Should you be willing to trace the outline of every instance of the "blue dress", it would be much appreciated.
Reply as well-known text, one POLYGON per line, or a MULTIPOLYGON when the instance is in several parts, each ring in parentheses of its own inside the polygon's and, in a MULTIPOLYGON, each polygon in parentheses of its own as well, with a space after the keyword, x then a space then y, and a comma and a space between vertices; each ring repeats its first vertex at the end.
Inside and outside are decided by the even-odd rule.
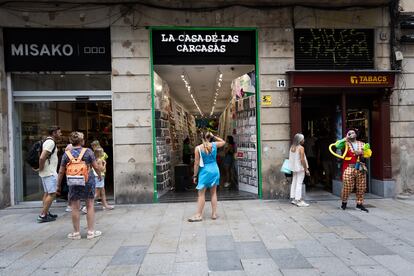
POLYGON ((197 190, 201 190, 205 188, 210 188, 216 185, 218 186, 220 182, 220 175, 218 166, 216 161, 217 151, 217 147, 216 143, 212 143, 212 153, 208 154, 200 150, 204 165, 204 167, 199 167, 198 180, 198 184, 196 188, 197 190))

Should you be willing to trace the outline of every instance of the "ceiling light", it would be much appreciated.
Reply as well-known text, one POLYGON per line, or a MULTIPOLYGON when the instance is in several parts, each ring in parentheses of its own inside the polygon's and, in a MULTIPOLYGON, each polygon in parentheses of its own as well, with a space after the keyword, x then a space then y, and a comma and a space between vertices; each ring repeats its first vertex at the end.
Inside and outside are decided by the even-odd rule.
POLYGON ((191 92, 191 86, 189 82, 188 77, 184 72, 181 76, 182 79, 189 94, 192 99, 194 104, 198 110, 201 116, 205 116, 204 115, 197 103, 192 93, 191 92))

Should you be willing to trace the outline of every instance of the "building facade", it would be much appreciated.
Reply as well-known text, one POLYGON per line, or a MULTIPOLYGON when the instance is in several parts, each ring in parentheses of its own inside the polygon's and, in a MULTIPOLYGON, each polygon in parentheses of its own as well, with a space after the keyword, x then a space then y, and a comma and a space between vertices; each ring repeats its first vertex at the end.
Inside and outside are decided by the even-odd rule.
POLYGON ((400 13, 396 23, 398 24, 397 38, 397 42, 395 46, 395 50, 402 53, 399 63, 401 72, 398 76, 398 81, 391 98, 391 111, 392 159, 393 175, 397 183, 397 193, 412 193, 414 189, 414 183, 412 179, 414 165, 412 161, 413 155, 413 108, 414 86, 413 82, 414 46, 413 42, 404 42, 402 38, 405 35, 410 35, 414 34, 412 28, 407 29, 402 26, 402 22, 412 22, 414 11, 414 3, 405 0, 400 2, 399 9, 400 13))
MULTIPOLYGON (((1 111, 0 126, 2 130, 0 159, 2 166, 0 177, 0 200, 2 206, 12 205, 31 198, 23 184, 33 178, 23 167, 22 153, 28 146, 24 139, 30 137, 34 121, 46 120, 41 114, 46 110, 51 110, 60 117, 51 123, 66 123, 73 128, 88 129, 90 124, 74 118, 85 117, 88 123, 89 114, 98 113, 99 124, 108 136, 107 143, 112 152, 113 191, 116 203, 144 203, 157 201, 155 156, 156 152, 153 74, 153 31, 159 27, 163 30, 172 30, 177 27, 188 31, 203 27, 211 31, 241 31, 244 27, 257 31, 256 56, 258 120, 258 150, 260 159, 258 169, 258 195, 265 199, 288 198, 289 181, 279 170, 287 155, 292 134, 301 131, 313 134, 314 129, 324 129, 317 123, 331 117, 338 119, 325 123, 330 128, 338 127, 335 135, 320 131, 319 135, 332 140, 341 135, 346 127, 352 126, 351 121, 370 122, 359 126, 365 129, 366 139, 373 144, 375 157, 371 163, 370 192, 389 197, 413 185, 409 182, 412 165, 411 156, 414 114, 411 107, 409 61, 402 77, 395 71, 392 47, 395 33, 391 23, 397 3, 393 1, 372 0, 360 8, 358 1, 328 1, 322 6, 318 6, 318 1, 282 1, 276 5, 269 1, 261 6, 241 1, 240 5, 225 6, 225 1, 210 2, 204 8, 177 1, 167 7, 141 4, 101 4, 85 6, 65 3, 60 5, 35 5, 36 13, 27 6, 31 4, 9 3, 0 7, 0 67, 1 111), (91 66, 98 61, 72 60, 67 67, 58 59, 42 63, 42 68, 18 67, 16 63, 30 64, 30 60, 16 61, 15 56, 26 53, 40 55, 42 48, 12 48, 13 37, 21 37, 21 28, 35 39, 45 35, 42 29, 52 31, 66 29, 55 36, 63 46, 67 37, 80 41, 89 35, 79 34, 85 30, 107 30, 107 34, 89 34, 103 43, 95 46, 99 57, 99 47, 107 52, 110 47, 110 56, 101 55, 101 61, 109 57, 109 63, 103 62, 102 67, 91 66), (312 117, 313 110, 329 109, 331 113, 312 117), (351 62, 342 63, 334 61, 346 56, 351 62), (55 79, 67 78, 63 85, 55 79), (73 34, 61 35, 69 29, 73 34), (263 99, 271 99, 264 105, 263 99)), ((333 193, 337 192, 339 183, 332 167, 333 193)), ((410 61, 410 46, 404 46, 404 55, 410 61)), ((53 52, 52 48, 43 51, 48 58, 53 52)))

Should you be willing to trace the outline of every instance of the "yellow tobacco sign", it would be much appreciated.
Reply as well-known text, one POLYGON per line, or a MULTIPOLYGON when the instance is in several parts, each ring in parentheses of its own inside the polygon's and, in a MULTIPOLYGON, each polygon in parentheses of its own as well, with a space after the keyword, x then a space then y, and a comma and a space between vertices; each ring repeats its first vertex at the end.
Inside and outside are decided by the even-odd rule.
POLYGON ((352 75, 354 76, 350 76, 350 83, 353 84, 357 85, 360 84, 388 84, 389 80, 387 76, 381 75, 352 75))
POLYGON ((266 106, 271 105, 272 101, 272 96, 270 95, 263 95, 262 98, 262 102, 261 100, 262 105, 266 106))

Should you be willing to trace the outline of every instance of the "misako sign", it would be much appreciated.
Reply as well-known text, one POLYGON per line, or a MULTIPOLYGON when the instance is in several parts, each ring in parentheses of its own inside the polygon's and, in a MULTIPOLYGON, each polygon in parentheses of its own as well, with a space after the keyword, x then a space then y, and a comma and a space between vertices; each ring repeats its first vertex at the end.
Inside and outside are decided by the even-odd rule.
POLYGON ((184 65, 199 64, 255 64, 255 31, 199 30, 153 30, 152 37, 154 64, 180 64, 184 65))
POLYGON ((7 28, 3 29, 4 39, 5 65, 7 71, 111 71, 111 66, 110 33, 109 29, 49 29, 45 28, 41 29, 27 28, 7 28))

